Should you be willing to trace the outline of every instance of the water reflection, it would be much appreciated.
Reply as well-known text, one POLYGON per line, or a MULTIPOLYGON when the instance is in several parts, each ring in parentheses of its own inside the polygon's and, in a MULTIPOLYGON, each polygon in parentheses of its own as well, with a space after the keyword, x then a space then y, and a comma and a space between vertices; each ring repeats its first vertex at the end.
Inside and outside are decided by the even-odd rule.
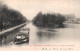
POLYGON ((43 28, 38 28, 33 25, 31 23, 25 27, 29 27, 30 29, 30 44, 34 44, 32 45, 37 44, 51 44, 55 43, 53 44, 58 43, 65 43, 63 42, 70 43, 74 42, 72 43, 76 42, 77 42, 77 41, 79 38, 80 37, 79 34, 80 26, 79 28, 80 25, 78 24, 79 25, 75 24, 71 24, 66 27, 68 28, 55 28, 51 29, 43 28))
POLYGON ((37 35, 38 38, 40 42, 42 41, 46 41, 52 39, 50 38, 54 38, 57 34, 53 32, 45 31, 41 31, 39 30, 36 35, 37 35))

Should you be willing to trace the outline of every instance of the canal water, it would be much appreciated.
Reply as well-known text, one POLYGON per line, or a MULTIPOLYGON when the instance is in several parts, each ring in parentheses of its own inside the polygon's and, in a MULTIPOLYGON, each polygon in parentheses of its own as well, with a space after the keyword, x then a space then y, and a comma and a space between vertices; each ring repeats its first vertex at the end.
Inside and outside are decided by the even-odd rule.
MULTIPOLYGON (((63 45, 67 44, 70 45, 68 44, 72 45, 70 44, 74 45, 72 44, 78 44, 79 43, 80 45, 79 41, 80 43, 80 24, 65 24, 66 27, 64 28, 51 28, 53 29, 45 28, 40 28, 35 26, 31 23, 27 24, 29 25, 23 26, 26 28, 30 28, 29 37, 29 44, 25 43, 27 44, 22 44, 24 45, 28 44, 26 45, 56 45, 61 44, 59 45, 63 44, 61 45, 65 44, 63 45)), ((9 35, 5 38, 2 39, 2 45, 7 44, 8 44, 8 47, 10 45, 14 45, 13 48, 15 46, 13 42, 12 44, 11 42, 14 41, 15 36, 21 31, 18 29, 17 30, 7 33, 11 35, 9 35)))
POLYGON ((45 28, 39 28, 35 26, 31 23, 26 26, 24 27, 29 27, 30 29, 30 38, 29 36, 30 41, 29 44, 32 45, 49 45, 60 44, 64 44, 64 43, 69 45, 70 44, 74 44, 79 42, 80 40, 80 24, 64 24, 67 26, 64 28, 55 28, 51 29, 45 28))

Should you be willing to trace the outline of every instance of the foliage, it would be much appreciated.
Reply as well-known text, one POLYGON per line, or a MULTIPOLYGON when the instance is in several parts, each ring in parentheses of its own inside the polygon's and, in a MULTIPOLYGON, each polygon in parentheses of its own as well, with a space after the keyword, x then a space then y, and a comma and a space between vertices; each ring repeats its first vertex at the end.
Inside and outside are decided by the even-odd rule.
POLYGON ((0 30, 12 27, 16 26, 23 23, 27 21, 25 17, 18 11, 11 9, 9 9, 6 5, 2 5, 0 8, 0 30))
POLYGON ((54 27, 52 28, 57 27, 62 27, 63 25, 64 20, 65 22, 65 17, 62 15, 58 13, 54 14, 56 13, 52 14, 48 13, 46 14, 42 14, 42 12, 39 12, 33 20, 33 24, 38 27, 46 27, 50 28, 54 27))

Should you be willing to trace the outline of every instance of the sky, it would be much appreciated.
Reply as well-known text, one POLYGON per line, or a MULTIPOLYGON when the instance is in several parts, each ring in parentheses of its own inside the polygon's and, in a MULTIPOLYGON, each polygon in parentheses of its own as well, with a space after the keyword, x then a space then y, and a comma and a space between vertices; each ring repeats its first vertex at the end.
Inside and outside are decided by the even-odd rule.
POLYGON ((80 15, 80 0, 4 0, 4 4, 5 2, 7 6, 13 9, 20 11, 27 19, 32 20, 37 14, 37 13, 41 11, 43 13, 52 13, 56 12, 54 13, 68 14, 75 14, 77 18, 78 17, 79 19, 80 15))

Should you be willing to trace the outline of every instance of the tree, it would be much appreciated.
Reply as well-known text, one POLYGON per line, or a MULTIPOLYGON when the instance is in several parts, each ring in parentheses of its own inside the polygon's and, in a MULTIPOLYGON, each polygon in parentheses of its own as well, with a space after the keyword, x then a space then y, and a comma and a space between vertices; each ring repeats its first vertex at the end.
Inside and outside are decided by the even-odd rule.
POLYGON ((25 23, 27 20, 19 11, 8 8, 7 5, 2 5, 0 8, 0 30, 8 28, 19 25, 20 24, 25 23))
POLYGON ((65 21, 65 17, 62 15, 58 13, 54 14, 48 14, 50 13, 44 14, 43 15, 40 11, 33 20, 33 24, 38 27, 49 27, 47 28, 56 27, 58 26, 59 27, 63 26, 63 22, 65 21))

